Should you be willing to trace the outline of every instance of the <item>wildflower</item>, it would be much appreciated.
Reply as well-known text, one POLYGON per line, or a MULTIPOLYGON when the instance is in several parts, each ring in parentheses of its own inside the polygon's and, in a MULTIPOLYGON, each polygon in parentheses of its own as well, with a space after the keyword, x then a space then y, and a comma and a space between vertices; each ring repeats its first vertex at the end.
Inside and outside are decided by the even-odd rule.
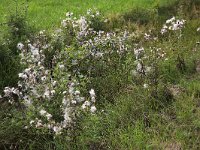
POLYGON ((42 35, 44 34, 44 30, 42 31, 40 31, 39 34, 42 35))
POLYGON ((62 27, 66 27, 67 25, 66 20, 62 20, 61 23, 62 27))
POLYGON ((48 75, 49 71, 50 70, 45 70, 45 75, 48 75))
POLYGON ((175 23, 174 25, 173 23, 172 30, 178 30, 179 28, 179 24, 175 23))
POLYGON ((76 95, 80 95, 80 91, 76 90, 74 94, 76 95))
POLYGON ((31 125, 36 121, 32 120, 30 121, 30 125, 31 125))
POLYGON ((172 22, 175 20, 175 17, 171 17, 173 18, 167 20, 166 23, 167 24, 171 23, 172 22))
POLYGON ((164 34, 168 31, 164 28, 162 29, 161 30, 161 34, 164 34))
POLYGON ((91 113, 93 113, 97 110, 95 106, 91 106, 91 110, 90 108, 91 113))
POLYGON ((33 54, 33 51, 37 50, 39 50, 32 45, 33 44, 28 44, 28 46, 33 54))
POLYGON ((36 128, 41 127, 43 127, 42 120, 38 120, 36 124, 36 128))
POLYGON ((87 108, 85 104, 84 103, 81 107, 82 109, 86 109, 87 108))
POLYGON ((12 92, 13 93, 17 95, 19 95, 19 90, 18 89, 14 89, 13 87, 12 92))
POLYGON ((163 54, 161 54, 162 59, 165 55, 164 52, 163 54))
POLYGON ((38 62, 38 66, 41 66, 41 62, 39 60, 38 62))
POLYGON ((55 90, 51 90, 51 94, 54 95, 55 95, 55 90))
POLYGON ((78 22, 80 26, 81 31, 85 31, 86 30, 88 26, 87 23, 86 18, 82 16, 79 20, 78 22))
POLYGON ((86 101, 83 103, 87 106, 90 106, 92 104, 88 101, 86 101))
POLYGON ((91 100, 94 104, 96 102, 96 98, 95 97, 91 97, 91 100))
POLYGON ((108 21, 108 19, 106 19, 105 18, 104 23, 107 23, 108 21))
POLYGON ((60 69, 64 69, 65 66, 63 65, 59 65, 59 66, 60 69))
POLYGON ((18 74, 19 78, 22 78, 23 74, 24 73, 20 73, 18 74))
POLYGON ((23 97, 25 106, 30 107, 32 105, 32 101, 31 100, 28 96, 25 96, 23 97))
POLYGON ((87 12, 88 15, 90 15, 92 11, 91 9, 88 9, 87 12))
POLYGON ((65 95, 67 92, 68 91, 63 91, 63 95, 65 95))
POLYGON ((46 116, 49 121, 52 117, 52 115, 48 113, 47 112, 46 116))
POLYGON ((76 100, 72 100, 71 102, 72 104, 76 104, 78 102, 76 100))
POLYGON ((143 71, 143 67, 141 63, 139 62, 138 62, 136 70, 138 71, 136 72, 142 72, 143 71))
POLYGON ((23 71, 28 74, 29 74, 31 70, 31 68, 28 68, 23 71))
POLYGON ((70 108, 65 108, 64 113, 64 118, 66 122, 71 122, 70 112, 70 108))
POLYGON ((96 58, 100 58, 104 56, 102 55, 105 53, 97 52, 95 55, 96 58))
POLYGON ((168 29, 167 25, 165 23, 163 26, 163 29, 168 29))
POLYGON ((176 31, 177 30, 181 30, 183 28, 186 21, 186 20, 181 19, 183 20, 176 20, 175 17, 172 18, 166 21, 166 24, 164 24, 162 29, 161 30, 161 34, 163 34, 167 32, 169 30, 176 31))
POLYGON ((5 97, 11 96, 10 95, 12 92, 10 88, 9 87, 5 87, 4 91, 5 97))
POLYGON ((44 76, 40 78, 42 79, 40 80, 45 81, 46 80, 46 76, 44 76))
POLYGON ((47 112, 46 111, 42 109, 43 110, 40 110, 39 114, 40 112, 40 115, 44 116, 47 112))
POLYGON ((48 88, 46 88, 44 94, 43 93, 43 98, 47 98, 50 99, 50 92, 48 88))
POLYGON ((84 109, 90 106, 92 104, 88 101, 85 101, 81 107, 83 109, 84 109))
POLYGON ((25 47, 24 46, 22 43, 18 43, 17 46, 18 49, 21 50, 25 47))
POLYGON ((52 129, 53 127, 53 125, 52 124, 48 124, 46 125, 48 129, 52 129))
POLYGON ((36 47, 36 49, 31 50, 33 56, 35 56, 39 55, 39 51, 36 47))
POLYGON ((150 39, 150 35, 146 33, 145 33, 144 37, 147 41, 148 40, 150 39))
POLYGON ((66 15, 66 17, 72 17, 73 15, 73 13, 71 12, 67 12, 66 15))
POLYGON ((95 93, 94 89, 91 89, 89 92, 91 97, 95 97, 95 93))
POLYGON ((142 47, 138 49, 134 49, 134 53, 136 57, 136 60, 140 58, 138 57, 142 57, 140 55, 144 52, 144 48, 142 47))
POLYGON ((68 90, 69 94, 73 94, 74 90, 75 89, 71 86, 69 86, 69 92, 68 90))
POLYGON ((19 78, 25 79, 25 80, 29 77, 27 75, 23 73, 20 73, 18 74, 19 78))
POLYGON ((55 126, 54 125, 53 130, 56 134, 56 135, 61 134, 61 132, 62 128, 59 126, 55 126))
POLYGON ((100 12, 98 10, 96 13, 96 16, 99 16, 100 14, 100 12))
POLYGON ((144 84, 143 86, 145 89, 148 88, 148 84, 144 84))
POLYGON ((57 81, 53 81, 52 85, 55 87, 57 83, 57 81))

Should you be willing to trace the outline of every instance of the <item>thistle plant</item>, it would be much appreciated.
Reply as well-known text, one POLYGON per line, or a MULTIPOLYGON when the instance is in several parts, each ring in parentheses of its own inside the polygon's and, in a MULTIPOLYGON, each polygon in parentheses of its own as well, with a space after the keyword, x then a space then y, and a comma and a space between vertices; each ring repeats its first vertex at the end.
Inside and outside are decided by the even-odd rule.
MULTIPOLYGON (((40 129, 48 129, 54 132, 56 135, 66 131, 69 129, 73 129, 76 123, 76 119, 84 112, 86 112, 94 114, 97 110, 96 105, 95 107, 97 96, 94 87, 88 89, 87 84, 93 85, 92 79, 98 76, 99 68, 95 67, 97 62, 103 66, 103 69, 107 69, 111 66, 121 66, 125 60, 128 49, 127 43, 129 38, 127 31, 118 34, 114 32, 96 31, 89 25, 92 23, 85 15, 78 18, 73 17, 73 13, 67 13, 66 18, 61 23, 61 27, 54 32, 53 34, 49 35, 44 31, 40 31, 31 41, 27 39, 25 42, 19 42, 16 46, 20 52, 21 64, 26 67, 22 72, 18 74, 19 78, 17 87, 6 87, 4 91, 4 98, 8 98, 8 102, 12 104, 17 102, 13 96, 16 96, 20 104, 25 109, 23 110, 26 120, 30 123, 26 125, 26 128, 34 127, 40 129)), ((89 19, 93 14, 88 13, 89 19)), ((99 15, 97 11, 96 15, 99 15)))
POLYGON ((186 67, 184 58, 183 53, 184 55, 183 49, 184 48, 180 47, 183 34, 182 36, 182 30, 185 26, 186 20, 182 19, 177 19, 176 17, 172 17, 172 18, 167 20, 165 24, 164 23, 162 30, 161 28, 161 33, 162 35, 169 34, 168 40, 169 38, 169 40, 174 37, 178 40, 169 41, 173 44, 172 45, 176 44, 180 46, 179 47, 178 49, 173 51, 173 52, 176 57, 177 64, 176 65, 178 70, 179 70, 183 73, 185 71, 186 67))

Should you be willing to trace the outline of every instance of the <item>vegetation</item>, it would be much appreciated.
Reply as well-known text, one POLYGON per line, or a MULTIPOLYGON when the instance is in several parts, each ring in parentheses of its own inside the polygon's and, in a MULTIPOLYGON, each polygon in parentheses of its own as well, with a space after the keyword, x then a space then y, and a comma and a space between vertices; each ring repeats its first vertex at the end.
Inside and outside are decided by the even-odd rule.
MULTIPOLYGON (((51 0, 42 0, 44 1, 36 0, 32 0, 28 1, 28 15, 29 23, 35 26, 40 29, 46 29, 53 28, 59 26, 60 22, 60 19, 64 17, 65 16, 65 12, 72 12, 77 16, 81 14, 82 16, 88 9, 93 8, 95 8, 101 12, 107 15, 120 14, 125 12, 129 12, 131 10, 135 7, 152 8, 156 5, 165 6, 169 6, 167 5, 172 4, 176 1, 174 0, 152 0, 148 1, 144 0, 127 0, 125 4, 123 0, 109 0, 109 2, 106 0, 86 0, 88 1, 79 0, 73 1, 75 0, 61 0, 57 1, 51 0)), ((0 22, 6 22, 6 18, 9 16, 10 12, 15 13, 16 9, 15 10, 16 4, 23 9, 25 5, 26 7, 26 0, 6 0, 1 2, 0 9, 0 13, 3 14, 0 18, 0 22)))
MULTIPOLYGON (((119 0, 103 1, 61 1, 57 2, 49 0, 40 2, 36 0, 29 2, 29 9, 19 0, 9 6, 16 7, 6 21, 4 16, 0 19, 6 22, 2 27, 0 51, 0 133, 0 149, 68 149, 73 150, 81 149, 100 150, 109 149, 118 150, 135 149, 200 149, 200 92, 199 77, 200 69, 200 40, 200 0, 194 0, 164 0, 147 2, 137 0, 124 2, 119 0), (94 7, 98 9, 88 9, 94 7)), ((6 6, 7 2, 2 2, 1 7, 6 6)))

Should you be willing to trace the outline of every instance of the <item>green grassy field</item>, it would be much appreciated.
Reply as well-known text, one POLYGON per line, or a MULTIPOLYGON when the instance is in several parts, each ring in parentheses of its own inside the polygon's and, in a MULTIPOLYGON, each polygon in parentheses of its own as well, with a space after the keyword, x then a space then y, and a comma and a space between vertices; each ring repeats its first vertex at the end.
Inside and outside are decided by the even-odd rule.
MULTIPOLYGON (((125 3, 124 0, 55 0, 28 0, 28 16, 30 23, 36 25, 34 26, 41 29, 43 28, 47 29, 57 25, 60 23, 61 19, 65 17, 65 13, 69 11, 73 12, 76 15, 84 14, 89 8, 95 8, 106 15, 113 14, 120 14, 129 11, 135 7, 138 7, 151 8, 157 4, 162 5, 168 5, 172 3, 177 0, 127 0, 125 3)), ((24 7, 25 0, 5 0, 0 2, 0 11, 1 15, 0 18, 0 22, 4 22, 6 21, 6 17, 9 13, 10 12, 15 12, 16 8, 15 9, 16 4, 16 2, 20 9, 24 7)))

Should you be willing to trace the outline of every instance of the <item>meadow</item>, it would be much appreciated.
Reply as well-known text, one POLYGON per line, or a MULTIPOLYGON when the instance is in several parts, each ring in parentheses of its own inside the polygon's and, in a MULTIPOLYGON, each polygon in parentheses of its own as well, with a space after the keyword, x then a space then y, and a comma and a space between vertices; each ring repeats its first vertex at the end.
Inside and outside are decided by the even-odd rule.
MULTIPOLYGON (((128 0, 125 2, 122 0, 89 0, 85 1, 83 0, 60 0, 56 1, 52 0, 42 0, 44 1, 36 0, 28 0, 29 5, 28 8, 28 15, 29 23, 35 26, 40 29, 46 29, 54 27, 59 25, 61 20, 65 15, 65 13, 69 11, 73 12, 76 16, 82 15, 90 8, 95 8, 105 15, 120 14, 129 11, 135 7, 151 8, 155 5, 166 6, 174 3, 176 1, 174 0, 147 0, 128 0)), ((16 2, 19 7, 23 8, 26 4, 25 0, 5 0, 1 2, 0 9, 0 13, 2 14, 0 18, 0 22, 5 22, 7 17, 10 13, 15 13, 16 9, 16 2)))
POLYGON ((1 25, 0 46, 0 149, 67 150, 138 150, 145 149, 150 150, 161 149, 165 150, 200 149, 200 35, 200 0, 129 0, 125 2, 121 0, 60 0, 56 1, 50 0, 29 0, 26 6, 22 0, 14 1, 6 0, 0 3, 0 13, 3 14, 0 18, 1 25))

